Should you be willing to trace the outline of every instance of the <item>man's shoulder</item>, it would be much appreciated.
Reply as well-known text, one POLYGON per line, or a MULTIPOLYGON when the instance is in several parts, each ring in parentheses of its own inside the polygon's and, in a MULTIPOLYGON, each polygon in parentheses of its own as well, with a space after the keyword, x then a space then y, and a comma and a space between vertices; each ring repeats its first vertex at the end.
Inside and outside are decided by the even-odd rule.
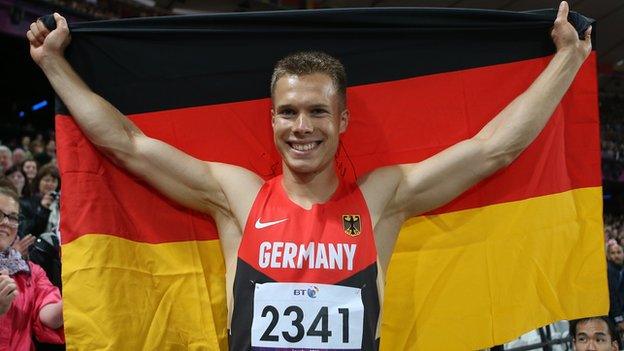
POLYGON ((371 196, 380 196, 384 197, 388 195, 393 195, 394 191, 396 191, 396 187, 400 181, 402 175, 400 167, 396 164, 391 166, 387 166, 375 169, 365 174, 357 179, 357 183, 361 190, 365 193, 365 198, 367 193, 371 196))
POLYGON ((387 205, 395 197, 398 186, 402 178, 402 172, 399 166, 394 165, 379 168, 371 171, 358 178, 357 183, 364 197, 370 212, 372 218, 375 223, 381 218, 387 205))

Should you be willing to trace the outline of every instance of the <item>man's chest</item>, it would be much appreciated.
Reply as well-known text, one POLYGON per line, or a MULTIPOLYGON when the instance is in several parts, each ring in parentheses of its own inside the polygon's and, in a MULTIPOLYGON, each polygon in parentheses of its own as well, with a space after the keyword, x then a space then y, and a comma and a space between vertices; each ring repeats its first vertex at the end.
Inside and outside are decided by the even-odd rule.
POLYGON ((337 282, 365 269, 376 261, 376 250, 368 213, 361 213, 365 210, 356 206, 330 207, 317 206, 309 210, 275 206, 266 206, 259 210, 252 212, 245 229, 237 256, 255 269, 277 281, 312 281, 331 284, 337 282))

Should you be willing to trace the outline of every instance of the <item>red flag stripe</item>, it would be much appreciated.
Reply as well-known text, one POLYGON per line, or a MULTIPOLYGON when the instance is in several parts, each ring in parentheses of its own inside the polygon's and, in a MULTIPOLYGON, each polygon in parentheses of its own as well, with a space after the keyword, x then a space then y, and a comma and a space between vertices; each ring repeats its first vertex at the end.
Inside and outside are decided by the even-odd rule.
MULTIPOLYGON (((355 176, 384 165, 419 161, 463 139, 473 135, 515 97, 524 91, 547 64, 550 57, 349 88, 349 106, 352 118, 338 158, 341 175, 355 176), (513 75, 517 77, 511 82, 506 78, 513 75)), ((213 223, 204 216, 182 208, 165 199, 146 185, 138 182, 108 161, 87 141, 70 118, 59 116, 57 122, 60 164, 63 176, 63 196, 71 196, 72 202, 63 201, 64 218, 72 217, 71 224, 63 221, 63 239, 66 244, 84 233, 94 232, 110 234, 137 241, 153 243, 215 239, 217 235, 213 223), (133 208, 140 208, 149 207, 143 214, 134 212, 132 220, 125 215, 133 208)), ((541 135, 511 166, 476 186, 450 204, 434 212, 441 213, 524 199, 573 189, 600 185, 598 116, 596 96, 595 57, 593 53, 581 70, 568 94, 541 135)), ((236 164, 250 169, 267 178, 279 172, 279 157, 273 147, 268 99, 257 100, 139 114, 129 116, 147 134, 165 141, 201 159, 236 164)))

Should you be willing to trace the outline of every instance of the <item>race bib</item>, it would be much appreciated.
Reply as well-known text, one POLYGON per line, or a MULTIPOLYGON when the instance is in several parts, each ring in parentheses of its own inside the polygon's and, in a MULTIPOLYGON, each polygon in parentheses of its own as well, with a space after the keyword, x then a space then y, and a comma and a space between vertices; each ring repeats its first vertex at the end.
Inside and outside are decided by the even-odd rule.
POLYGON ((293 283, 265 283, 255 285, 254 304, 254 310, 251 335, 251 345, 253 350, 298 350, 302 349, 325 350, 361 350, 364 312, 361 294, 361 289, 349 287, 321 284, 293 283))

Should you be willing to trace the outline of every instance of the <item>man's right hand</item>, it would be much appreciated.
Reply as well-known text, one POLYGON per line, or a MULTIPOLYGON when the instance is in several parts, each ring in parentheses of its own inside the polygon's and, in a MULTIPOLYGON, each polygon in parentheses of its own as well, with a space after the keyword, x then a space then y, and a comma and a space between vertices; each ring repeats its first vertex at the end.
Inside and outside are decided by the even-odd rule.
POLYGON ((15 282, 8 274, 8 270, 0 270, 0 315, 4 314, 8 311, 10 307, 12 302, 18 294, 17 286, 15 282))
POLYGON ((41 20, 38 20, 30 25, 30 29, 27 33, 27 37, 30 43, 30 54, 34 61, 40 66, 46 58, 62 56, 66 47, 70 44, 71 38, 66 19, 57 13, 54 13, 54 18, 56 22, 56 29, 50 32, 41 20))

